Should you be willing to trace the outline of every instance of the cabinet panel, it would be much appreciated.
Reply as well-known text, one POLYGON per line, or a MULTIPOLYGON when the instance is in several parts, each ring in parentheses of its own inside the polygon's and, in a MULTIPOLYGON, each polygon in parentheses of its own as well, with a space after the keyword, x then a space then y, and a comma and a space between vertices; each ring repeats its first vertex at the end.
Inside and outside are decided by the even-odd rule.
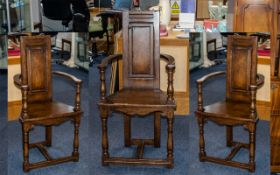
POLYGON ((280 80, 272 81, 272 110, 271 115, 272 113, 271 120, 271 126, 270 130, 271 140, 271 172, 280 172, 280 126, 280 99, 280 80))
POLYGON ((272 92, 271 90, 272 96, 272 115, 280 115, 280 99, 279 101, 280 97, 280 80, 276 81, 272 81, 272 92))
POLYGON ((271 24, 273 24, 273 0, 236 0, 235 7, 235 20, 234 24, 235 28, 235 31, 244 32, 270 32, 271 30, 271 24))

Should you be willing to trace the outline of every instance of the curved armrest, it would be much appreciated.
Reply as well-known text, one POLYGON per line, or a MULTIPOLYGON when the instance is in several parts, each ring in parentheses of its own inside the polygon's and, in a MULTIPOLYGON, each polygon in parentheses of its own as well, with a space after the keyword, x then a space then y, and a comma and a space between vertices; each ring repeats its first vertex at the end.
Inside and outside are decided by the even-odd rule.
POLYGON ((197 80, 197 83, 201 84, 207 80, 211 78, 213 78, 221 75, 225 75, 227 73, 224 71, 217 71, 219 72, 214 72, 206 75, 197 80))
POLYGON ((80 98, 81 88, 82 80, 79 79, 74 76, 64 72, 56 71, 51 72, 55 75, 61 76, 71 80, 74 82, 75 82, 76 86, 75 104, 74 111, 80 111, 80 108, 81 104, 80 106, 81 96, 80 98))
POLYGON ((174 57, 171 56, 166 54, 160 54, 160 58, 164 59, 167 63, 168 68, 169 67, 173 67, 174 66, 175 68, 175 61, 174 57))
POLYGON ((81 82, 82 84, 82 80, 79 79, 74 76, 64 72, 56 71, 51 72, 55 75, 61 76, 69 79, 75 82, 76 83, 80 84, 81 82))
POLYGON ((219 72, 215 72, 208 74, 197 80, 198 97, 198 109, 196 110, 201 111, 205 110, 203 108, 203 103, 202 84, 207 80, 211 78, 213 78, 221 75, 225 75, 227 73, 224 71, 217 71, 219 72))
POLYGON ((21 74, 16 74, 13 78, 15 86, 20 89, 21 89, 22 83, 21 78, 21 74))
POLYGON ((262 87, 263 86, 265 81, 265 77, 261 74, 257 74, 257 78, 256 82, 257 86, 258 89, 262 87))
POLYGON ((98 67, 99 69, 104 68, 106 68, 108 64, 112 62, 113 60, 117 60, 121 58, 122 58, 122 54, 114 54, 116 55, 111 55, 107 57, 102 60, 101 64, 98 65, 98 67))

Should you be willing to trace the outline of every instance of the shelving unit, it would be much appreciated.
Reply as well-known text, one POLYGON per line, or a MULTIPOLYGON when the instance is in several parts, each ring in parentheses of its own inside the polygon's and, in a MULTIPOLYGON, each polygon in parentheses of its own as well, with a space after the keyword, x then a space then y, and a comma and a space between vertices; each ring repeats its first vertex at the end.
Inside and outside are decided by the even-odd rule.
POLYGON ((0 34, 5 34, 7 31, 7 27, 5 25, 7 22, 7 17, 6 4, 5 0, 0 0, 0 34))
POLYGON ((77 49, 76 56, 74 58, 74 62, 77 66, 86 70, 90 69, 89 68, 89 62, 88 49, 87 44, 88 46, 87 39, 88 38, 87 34, 83 33, 78 33, 78 35, 76 35, 75 42, 76 42, 75 45, 77 49))
POLYGON ((7 69, 7 42, 6 35, 0 35, 0 69, 7 69))
MULTIPOLYGON (((6 0, 6 8, 7 20, 6 24, 8 32, 20 32, 24 31, 26 32, 31 31, 29 32, 33 31, 33 25, 31 22, 31 4, 29 0, 6 0)), ((3 1, 5 0, 1 0, 3 1)))

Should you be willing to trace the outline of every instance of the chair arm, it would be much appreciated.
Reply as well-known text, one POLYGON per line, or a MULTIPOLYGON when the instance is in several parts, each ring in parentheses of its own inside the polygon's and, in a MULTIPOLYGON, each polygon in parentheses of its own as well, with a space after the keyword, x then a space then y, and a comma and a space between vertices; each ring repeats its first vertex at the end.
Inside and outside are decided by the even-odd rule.
POLYGON ((203 111, 203 103, 202 84, 207 80, 211 78, 217 77, 221 75, 225 75, 227 73, 224 71, 220 71, 218 72, 214 72, 204 76, 201 78, 197 80, 198 97, 198 109, 196 110, 201 111, 203 111))
POLYGON ((263 86, 265 81, 265 77, 261 74, 257 74, 257 78, 256 82, 257 86, 258 89, 262 87, 263 86))
POLYGON ((100 76, 100 101, 105 101, 106 97, 106 85, 105 74, 105 70, 108 64, 111 63, 112 63, 113 60, 117 60, 121 58, 122 58, 122 54, 118 54, 114 55, 111 55, 102 60, 101 64, 98 65, 100 76))
POLYGON ((105 58, 100 62, 102 63, 98 65, 98 67, 99 69, 106 68, 109 63, 112 63, 113 60, 117 60, 121 58, 122 58, 122 54, 114 54, 116 55, 111 55, 105 58))
POLYGON ((175 69, 175 59, 171 56, 166 54, 162 54, 161 53, 160 58, 164 59, 167 63, 166 68, 168 75, 168 79, 167 94, 168 98, 167 99, 167 103, 174 103, 174 87, 173 83, 174 79, 173 77, 175 69))
POLYGON ((13 78, 15 86, 20 89, 21 89, 22 83, 21 78, 21 74, 16 74, 13 78))
POLYGON ((160 54, 160 58, 167 62, 167 66, 171 67, 172 66, 176 67, 175 66, 175 61, 174 57, 171 56, 166 54, 160 54))
POLYGON ((205 82, 207 80, 211 78, 213 78, 221 75, 225 75, 227 73, 224 71, 217 71, 219 72, 214 72, 206 75, 197 80, 197 83, 201 83, 201 84, 205 82))
POLYGON ((80 109, 81 103, 80 105, 81 99, 81 88, 82 80, 79 79, 74 76, 64 72, 56 71, 51 72, 55 75, 57 75, 71 80, 76 84, 76 88, 75 103, 74 111, 78 111, 82 110, 80 109))
POLYGON ((79 79, 74 76, 64 72, 58 71, 53 71, 52 73, 55 75, 61 76, 69 79, 75 82, 76 83, 80 84, 81 82, 82 84, 82 80, 79 79))

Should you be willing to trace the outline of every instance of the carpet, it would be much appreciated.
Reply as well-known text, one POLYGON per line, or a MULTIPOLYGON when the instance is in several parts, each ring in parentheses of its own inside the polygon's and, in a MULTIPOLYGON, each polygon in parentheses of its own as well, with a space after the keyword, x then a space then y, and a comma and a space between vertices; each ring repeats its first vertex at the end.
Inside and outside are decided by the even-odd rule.
POLYGON ((7 90, 7 70, 1 70, 0 73, 0 170, 1 170, 0 174, 7 174, 7 132, 7 90))

